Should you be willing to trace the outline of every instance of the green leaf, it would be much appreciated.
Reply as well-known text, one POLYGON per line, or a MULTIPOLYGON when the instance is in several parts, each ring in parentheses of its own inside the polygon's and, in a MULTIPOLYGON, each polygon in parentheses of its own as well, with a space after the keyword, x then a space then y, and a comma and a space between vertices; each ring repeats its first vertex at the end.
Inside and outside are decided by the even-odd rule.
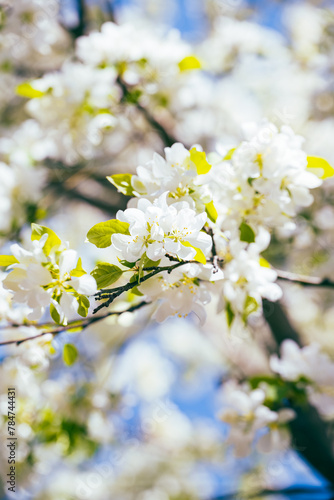
POLYGON ((127 92, 124 96, 124 100, 128 103, 133 104, 137 104, 143 92, 139 89, 134 89, 131 91, 127 91, 127 92))
POLYGON ((237 148, 234 148, 230 149, 223 159, 224 160, 230 160, 232 157, 236 149, 237 148))
POLYGON ((255 242, 255 234, 253 230, 249 225, 244 222, 242 222, 239 228, 240 232, 240 240, 248 243, 252 243, 255 242))
POLYGON ((2 266, 6 267, 15 263, 17 263, 19 262, 14 256, 10 255, 0 255, 0 266, 2 266))
POLYGON ((63 352, 63 360, 66 365, 69 366, 73 365, 76 361, 78 357, 78 353, 77 348, 72 344, 68 343, 64 345, 63 352))
POLYGON ((100 263, 92 270, 91 275, 96 279, 98 289, 104 288, 109 286, 114 283, 122 276, 123 272, 120 268, 114 265, 106 263, 100 263))
POLYGON ((182 72, 201 68, 201 63, 195 56, 191 55, 187 56, 181 60, 178 64, 180 71, 182 72))
POLYGON ((99 248, 105 248, 111 245, 111 238, 112 234, 119 233, 129 235, 129 225, 130 224, 113 219, 105 222, 99 223, 93 226, 88 232, 87 237, 88 241, 94 244, 99 248))
POLYGON ((215 223, 217 219, 218 215, 217 211, 213 203, 213 201, 211 201, 211 202, 205 205, 205 210, 210 220, 215 223))
POLYGON ((142 276, 143 276, 144 268, 149 267, 156 267, 159 265, 160 261, 161 260, 155 261, 153 261, 147 257, 146 252, 142 255, 142 256, 138 264, 138 282, 139 284, 142 276))
POLYGON ((44 226, 39 225, 32 222, 31 227, 32 231, 31 240, 40 240, 41 238, 44 234, 48 234, 48 237, 43 249, 44 253, 48 256, 50 253, 53 247, 58 246, 61 244, 61 240, 54 231, 44 226))
POLYGON ((18 85, 15 90, 16 90, 16 94, 27 98, 39 98, 43 96, 46 93, 36 89, 31 86, 31 83, 27 82, 25 82, 18 85))
POLYGON ((247 296, 246 300, 245 300, 243 316, 242 317, 243 321, 246 322, 249 315, 256 311, 258 309, 259 305, 255 298, 251 296, 247 296))
POLYGON ((226 313, 228 326, 231 327, 232 324, 234 320, 235 316, 235 314, 233 310, 230 302, 226 302, 226 313))
POLYGON ((130 290, 130 294, 131 293, 136 296, 143 296, 144 294, 140 292, 137 286, 133 288, 130 290))
POLYGON ((61 325, 61 319, 59 314, 55 306, 51 302, 50 307, 50 313, 51 317, 56 324, 61 325))
POLYGON ((195 147, 190 150, 190 160, 195 164, 197 171, 199 175, 207 174, 210 170, 211 169, 211 165, 207 161, 205 152, 198 151, 195 147))
POLYGON ((133 268, 136 264, 136 262, 131 262, 124 260, 122 260, 118 259, 120 263, 121 264, 126 267, 131 268, 133 268))
POLYGON ((90 305, 90 302, 88 298, 84 295, 79 295, 78 299, 77 297, 78 305, 78 314, 83 317, 85 317, 87 316, 90 305))
POLYGON ((82 268, 82 262, 81 258, 79 258, 77 263, 76 268, 71 271, 70 274, 73 277, 80 277, 88 273, 82 268))
POLYGON ((139 275, 140 274, 136 273, 134 274, 130 277, 129 282, 130 283, 138 282, 139 275))
POLYGON ((307 165, 307 169, 314 170, 315 170, 315 174, 319 176, 322 180, 323 179, 329 178, 334 176, 334 169, 326 160, 319 157, 308 156, 307 159, 308 163, 307 165))
POLYGON ((190 247, 197 251, 195 257, 194 255, 194 260, 202 264, 206 264, 206 258, 202 250, 190 244, 189 242, 184 241, 183 240, 182 245, 186 247, 190 247))
POLYGON ((127 196, 133 196, 134 193, 133 188, 131 184, 132 175, 130 174, 116 174, 111 176, 107 176, 107 180, 115 186, 119 192, 127 196))

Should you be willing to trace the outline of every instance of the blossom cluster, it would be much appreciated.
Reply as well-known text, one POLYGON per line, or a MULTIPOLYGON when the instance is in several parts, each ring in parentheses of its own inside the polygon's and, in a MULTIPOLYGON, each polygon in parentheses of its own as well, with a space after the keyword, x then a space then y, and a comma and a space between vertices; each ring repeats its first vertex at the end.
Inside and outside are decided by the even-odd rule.
POLYGON ((96 293, 96 281, 83 270, 80 259, 76 251, 69 249, 67 245, 62 243, 58 236, 51 230, 42 226, 33 225, 31 248, 26 249, 17 244, 11 246, 12 257, 3 256, 10 272, 3 281, 4 288, 11 292, 12 300, 17 303, 27 306, 28 310, 27 318, 31 320, 39 320, 48 307, 52 318, 58 324, 67 324, 67 319, 77 313, 82 316, 87 316, 90 305, 88 297, 96 293))
MULTIPOLYGON (((226 444, 232 446, 236 456, 243 457, 256 450, 270 454, 259 467, 265 488, 272 485, 269 471, 275 452, 282 453, 294 442, 293 432, 310 409, 323 420, 334 420, 333 323, 332 296, 317 285, 304 289, 299 285, 279 286, 277 279, 289 275, 299 283, 333 285, 334 274, 333 167, 334 98, 331 77, 333 70, 333 9, 302 3, 282 3, 282 21, 289 38, 250 19, 243 2, 200 1, 208 14, 206 38, 195 43, 185 42, 177 31, 165 28, 176 12, 177 2, 147 1, 108 17, 107 9, 97 12, 88 1, 77 31, 61 27, 58 0, 7 0, 0 5, 0 239, 4 246, 0 256, 0 295, 1 361, 0 434, 6 439, 7 387, 18 386, 17 431, 20 442, 16 464, 23 488, 33 498, 123 498, 215 498, 216 473, 208 475, 209 464, 222 463, 226 444), (203 377, 213 387, 222 379, 219 421, 190 418, 171 401, 186 393, 188 403, 197 391, 202 399, 203 377), (283 338, 287 333, 271 311, 280 311, 280 304, 267 304, 262 312, 262 300, 277 301, 284 295, 284 304, 307 347, 286 340, 276 356, 268 325, 283 338), (63 232, 64 242, 46 225, 63 232), (116 459, 100 464, 106 454, 116 459), (146 328, 151 320, 164 324, 146 328), (26 239, 32 222, 32 242, 26 239), (144 339, 135 334, 145 329, 144 339)), ((298 449, 323 474, 316 457, 322 455, 321 441, 313 454, 308 442, 298 449)), ((1 470, 7 468, 7 457, 0 453, 1 470)))

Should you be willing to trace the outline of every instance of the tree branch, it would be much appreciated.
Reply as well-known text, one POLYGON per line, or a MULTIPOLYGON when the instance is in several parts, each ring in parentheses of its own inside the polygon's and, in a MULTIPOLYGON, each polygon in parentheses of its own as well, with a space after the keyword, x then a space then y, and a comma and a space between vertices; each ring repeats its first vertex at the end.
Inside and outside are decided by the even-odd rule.
MULTIPOLYGON (((61 326, 45 331, 44 331, 37 335, 29 337, 26 337, 22 339, 18 339, 0 342, 0 347, 14 344, 19 345, 27 341, 42 337, 43 336, 49 334, 56 335, 63 332, 76 328, 80 328, 84 329, 92 324, 102 320, 110 316, 115 315, 120 315, 126 312, 133 312, 144 306, 150 304, 143 301, 133 306, 128 309, 121 311, 111 311, 101 316, 95 316, 81 320, 72 321, 67 325, 61 326)), ((25 324, 23 325, 12 325, 15 327, 24 326, 28 326, 25 324)), ((37 325, 38 328, 43 328, 43 325, 37 325)))
MULTIPOLYGON (((299 407, 294 407, 298 417, 289 424, 296 448, 308 463, 333 485, 334 483, 334 455, 331 442, 329 425, 321 419, 317 411, 312 405, 308 404, 307 406, 299 407)), ((291 339, 295 341, 299 346, 302 346, 302 342, 298 333, 292 326, 279 302, 271 302, 265 299, 263 301, 263 310, 264 316, 271 330, 277 345, 277 352, 279 352, 279 347, 284 340, 291 339)))
MULTIPOLYGON (((259 497, 265 496, 278 495, 286 495, 289 497, 293 495, 298 495, 298 499, 302 495, 307 495, 307 498, 311 498, 311 494, 315 499, 315 495, 319 495, 319 499, 323 494, 330 493, 334 490, 331 488, 312 486, 307 486, 297 486, 288 488, 284 488, 279 490, 266 489, 260 490, 256 492, 248 494, 242 494, 242 498, 246 499, 255 499, 259 497)), ((212 500, 226 500, 241 499, 240 492, 235 492, 213 498, 212 500)))
POLYGON ((85 34, 86 22, 86 15, 85 0, 76 0, 77 6, 78 22, 77 26, 74 27, 69 30, 71 33, 74 39, 75 39, 85 34))
POLYGON ((322 279, 324 278, 306 276, 285 271, 275 269, 276 273, 277 273, 278 279, 291 282, 305 286, 310 286, 327 287, 334 288, 334 282, 327 278, 322 279))
MULTIPOLYGON (((142 113, 146 120, 157 132, 160 136, 166 146, 169 147, 173 145, 174 143, 178 142, 177 139, 168 132, 167 131, 162 124, 159 123, 150 113, 147 109, 140 104, 141 103, 136 102, 135 105, 138 110, 142 113)), ((123 100, 126 100, 130 96, 130 92, 126 84, 119 75, 117 81, 123 93, 123 100)))
MULTIPOLYGON (((139 283, 136 281, 130 282, 125 285, 111 289, 103 289, 95 294, 96 300, 107 299, 104 303, 100 304, 93 312, 94 314, 103 308, 108 306, 119 296, 126 291, 128 291, 136 287, 139 283)), ((191 263, 198 263, 195 261, 182 261, 170 266, 158 267, 154 270, 140 279, 140 283, 142 283, 162 272, 166 271, 170 273, 175 269, 183 265, 191 263)))

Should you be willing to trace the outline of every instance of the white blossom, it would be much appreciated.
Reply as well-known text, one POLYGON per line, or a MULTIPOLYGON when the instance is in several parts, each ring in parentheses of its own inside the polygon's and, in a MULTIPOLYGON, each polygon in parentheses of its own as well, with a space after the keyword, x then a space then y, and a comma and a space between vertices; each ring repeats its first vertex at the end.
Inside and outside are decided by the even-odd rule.
POLYGON ((176 256, 183 260, 192 260, 196 254, 195 248, 199 248, 207 256, 211 248, 211 238, 205 233, 201 232, 207 218, 205 213, 198 214, 190 208, 188 202, 178 202, 168 206, 166 200, 168 193, 164 193, 152 203, 144 198, 140 199, 136 208, 129 208, 124 211, 117 211, 117 219, 130 224, 129 231, 131 235, 117 234, 112 234, 112 244, 122 255, 124 259, 132 262, 136 261, 146 252, 147 257, 153 261, 157 261, 167 254, 176 256))
POLYGON ((13 295, 13 300, 27 305, 30 309, 28 318, 32 320, 38 320, 52 303, 59 315, 59 323, 66 324, 68 318, 77 313, 79 305, 78 300, 80 295, 91 296, 97 291, 95 279, 83 272, 81 276, 71 276, 71 271, 75 270, 78 260, 78 255, 76 251, 68 249, 64 246, 59 248, 47 257, 44 248, 49 234, 44 234, 41 238, 31 242, 31 248, 28 250, 16 244, 11 246, 12 255, 19 261, 8 267, 10 271, 4 281, 4 285, 13 295))
POLYGON ((224 403, 229 407, 220 414, 220 419, 231 425, 227 443, 233 445, 236 456, 241 457, 249 454, 258 431, 268 428, 268 433, 260 437, 258 444, 260 451, 268 452, 274 450, 280 450, 285 448, 289 443, 289 435, 286 429, 285 424, 295 417, 295 413, 289 409, 282 409, 277 412, 271 410, 264 404, 266 396, 264 388, 251 389, 247 384, 240 385, 232 379, 223 385, 223 389, 224 403), (280 440, 284 437, 284 441, 280 440))

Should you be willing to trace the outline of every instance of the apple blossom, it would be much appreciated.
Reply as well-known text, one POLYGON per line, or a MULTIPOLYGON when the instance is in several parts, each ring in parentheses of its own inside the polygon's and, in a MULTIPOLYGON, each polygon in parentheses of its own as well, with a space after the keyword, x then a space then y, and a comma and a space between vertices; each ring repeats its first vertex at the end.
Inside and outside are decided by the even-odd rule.
POLYGON ((211 248, 211 238, 205 233, 201 232, 207 218, 205 212, 197 215, 195 211, 190 208, 188 202, 177 202, 171 205, 167 205, 167 191, 159 196, 153 203, 143 198, 138 201, 137 208, 129 208, 124 211, 117 211, 117 219, 130 225, 129 230, 130 235, 116 234, 112 235, 112 244, 121 254, 124 259, 132 262, 136 261, 146 252, 147 257, 154 261, 161 259, 164 255, 169 254, 184 260, 192 260, 195 256, 198 248, 203 255, 207 256, 211 248))

